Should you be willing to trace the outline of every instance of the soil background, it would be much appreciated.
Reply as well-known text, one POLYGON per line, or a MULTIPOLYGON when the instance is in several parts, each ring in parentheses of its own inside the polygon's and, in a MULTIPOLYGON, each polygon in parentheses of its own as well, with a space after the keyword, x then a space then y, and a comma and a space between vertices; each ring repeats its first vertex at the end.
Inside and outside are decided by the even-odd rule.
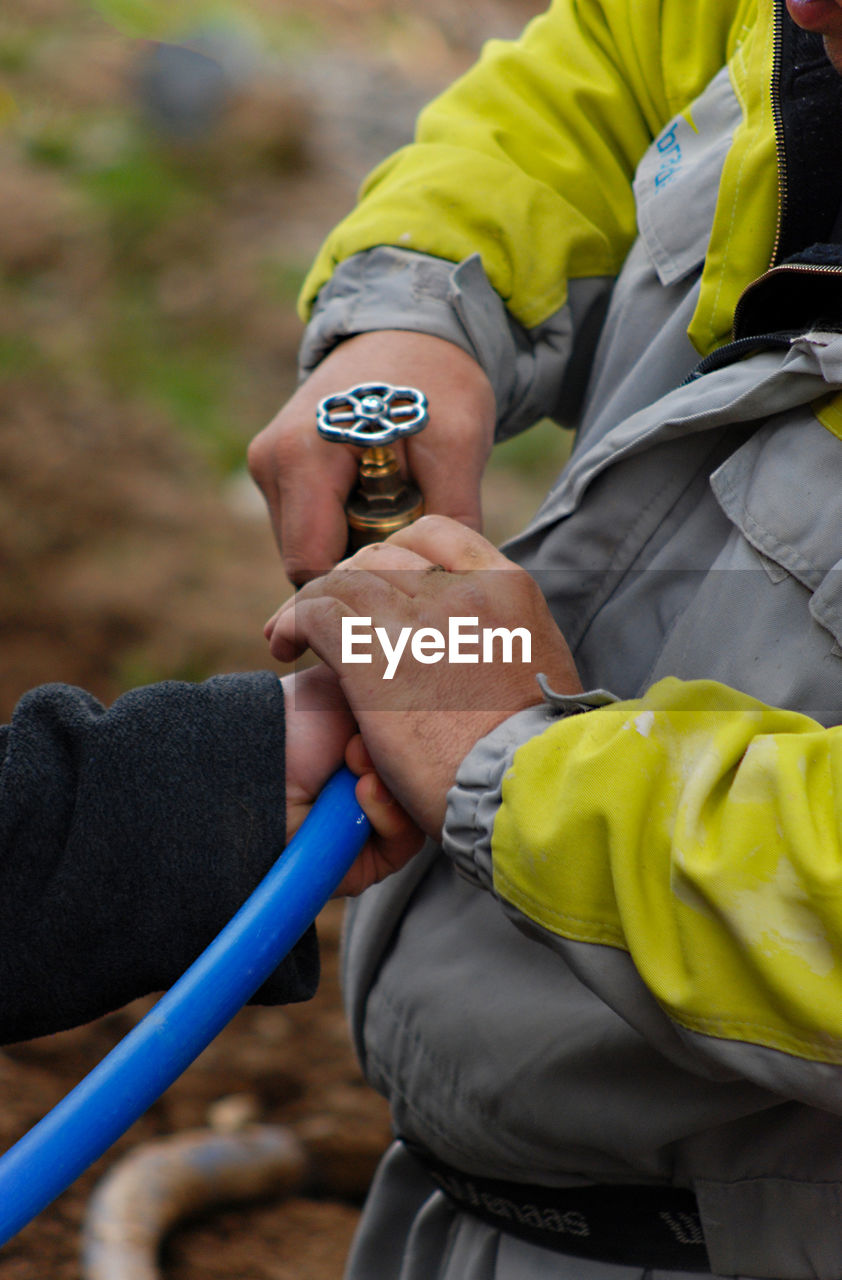
MULTIPOLYGON (((470 64, 485 37, 512 37, 543 4, 533 0, 251 0, 227 5, 196 0, 24 0, 0 13, 0 714, 7 719, 18 696, 35 684, 58 679, 85 686, 106 702, 139 683, 267 667, 261 623, 289 591, 259 498, 244 471, 245 446, 296 385, 297 287, 322 236, 350 204, 364 172, 409 138, 418 107, 470 64)), ((244 1094, 258 1119, 296 1127, 316 1154, 323 1175, 319 1192, 206 1215, 176 1230, 163 1249, 160 1274, 170 1280, 332 1280, 340 1276, 365 1186, 390 1134, 384 1105, 361 1081, 348 1042, 336 977, 342 906, 331 903, 319 921, 325 976, 315 1001, 283 1009, 246 1009, 117 1145, 0 1253, 0 1280, 77 1280, 80 1225, 93 1187, 122 1154, 153 1138, 205 1124, 218 1099, 244 1094)), ((11 1144, 96 1064, 150 1006, 148 999, 83 1028, 0 1050, 0 1150, 11 1144)), ((529 517, 564 453, 563 433, 546 424, 501 451, 486 480, 487 531, 497 542, 529 517)))

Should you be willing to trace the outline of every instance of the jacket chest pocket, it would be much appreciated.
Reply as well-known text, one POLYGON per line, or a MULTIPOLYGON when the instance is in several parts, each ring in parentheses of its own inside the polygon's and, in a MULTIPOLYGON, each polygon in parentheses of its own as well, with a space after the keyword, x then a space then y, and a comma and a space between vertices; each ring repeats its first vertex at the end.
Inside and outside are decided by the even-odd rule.
POLYGON ((718 467, 709 480, 712 494, 730 529, 723 545, 661 649, 652 677, 666 673, 719 679, 769 703, 798 710, 829 726, 842 721, 842 443, 821 426, 806 406, 767 423, 718 467))
POLYGON ((639 232, 649 257, 662 285, 670 285, 682 279, 698 268, 703 262, 713 222, 721 172, 733 133, 741 118, 740 107, 733 90, 727 68, 723 68, 697 100, 662 130, 639 164, 634 183, 639 232))

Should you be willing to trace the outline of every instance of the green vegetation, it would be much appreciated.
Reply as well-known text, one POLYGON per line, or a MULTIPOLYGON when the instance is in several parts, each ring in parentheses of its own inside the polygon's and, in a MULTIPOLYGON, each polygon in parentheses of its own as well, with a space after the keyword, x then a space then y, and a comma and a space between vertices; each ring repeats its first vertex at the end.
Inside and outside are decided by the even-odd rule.
POLYGON ((159 415, 165 414, 178 429, 190 437, 222 475, 242 468, 248 432, 236 426, 238 393, 247 398, 247 389, 239 385, 246 374, 238 365, 234 335, 226 332, 201 331, 184 334, 182 324, 162 314, 152 297, 134 281, 125 282, 112 301, 110 325, 101 332, 96 354, 99 373, 117 396, 129 398, 159 415))
POLYGON ((25 376, 42 367, 44 363, 44 358, 36 342, 25 334, 0 335, 0 378, 25 376))
POLYGON ((159 39, 171 38, 200 20, 204 20, 217 12, 224 11, 221 5, 211 5, 205 0, 150 0, 93 0, 93 7, 111 24, 124 35, 134 38, 159 39))
POLYGON ((497 471, 512 471, 527 479, 533 479, 546 485, 563 464, 569 454, 572 441, 572 432, 561 428, 549 419, 543 419, 526 432, 496 446, 490 464, 497 471))
POLYGON ((141 138, 130 137, 124 151, 110 162, 79 175, 78 184, 89 196, 92 203, 107 215, 109 236, 116 258, 121 258, 130 272, 135 264, 125 256, 141 247, 143 240, 175 218, 182 218, 197 209, 205 196, 199 183, 190 171, 179 167, 141 138))

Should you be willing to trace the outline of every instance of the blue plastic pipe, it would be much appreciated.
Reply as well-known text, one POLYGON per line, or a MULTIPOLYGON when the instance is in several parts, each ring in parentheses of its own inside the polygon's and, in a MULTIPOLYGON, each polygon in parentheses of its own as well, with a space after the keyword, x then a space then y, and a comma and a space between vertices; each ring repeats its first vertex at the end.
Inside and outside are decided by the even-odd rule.
POLYGON ((362 848, 371 829, 354 796, 356 778, 344 767, 330 780, 286 850, 232 920, 169 991, 85 1079, 0 1159, 0 1243, 1 1247, 65 1189, 140 1117, 194 1060, 266 980, 314 920, 362 848))

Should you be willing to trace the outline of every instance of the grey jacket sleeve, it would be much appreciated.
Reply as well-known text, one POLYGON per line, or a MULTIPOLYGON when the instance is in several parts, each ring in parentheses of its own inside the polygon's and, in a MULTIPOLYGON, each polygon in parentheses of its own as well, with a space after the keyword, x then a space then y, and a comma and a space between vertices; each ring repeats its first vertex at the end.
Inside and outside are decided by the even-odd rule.
POLYGON ((427 333, 451 341, 477 359, 491 381, 497 404, 497 439, 504 439, 530 426, 545 415, 571 426, 577 417, 593 353, 613 281, 602 277, 570 281, 567 304, 536 329, 526 330, 511 315, 487 279, 478 254, 458 264, 410 251, 381 245, 342 262, 321 291, 301 347, 301 373, 305 377, 336 344, 348 337, 373 330, 400 329, 427 333))
MULTIPOLYGON (((266 672, 216 677, 202 684, 168 682, 128 692, 107 710, 86 692, 58 684, 31 690, 17 705, 10 725, 0 728, 0 1041, 7 1042, 52 1032, 94 1018, 139 996, 169 987, 237 910, 283 849, 285 822, 283 691, 275 674, 266 672)), ((312 929, 257 995, 262 1002, 275 1003, 309 998, 318 982, 318 949, 312 929)))
POLYGON ((502 799, 503 782, 518 748, 532 737, 542 733, 557 719, 580 714, 617 701, 617 696, 605 689, 595 689, 575 694, 558 694, 551 688, 544 675, 537 677, 544 701, 528 707, 508 718, 475 744, 458 769, 455 782, 448 795, 446 816, 442 837, 443 848, 463 877, 481 888, 493 891, 494 879, 491 844, 495 818, 502 799))

